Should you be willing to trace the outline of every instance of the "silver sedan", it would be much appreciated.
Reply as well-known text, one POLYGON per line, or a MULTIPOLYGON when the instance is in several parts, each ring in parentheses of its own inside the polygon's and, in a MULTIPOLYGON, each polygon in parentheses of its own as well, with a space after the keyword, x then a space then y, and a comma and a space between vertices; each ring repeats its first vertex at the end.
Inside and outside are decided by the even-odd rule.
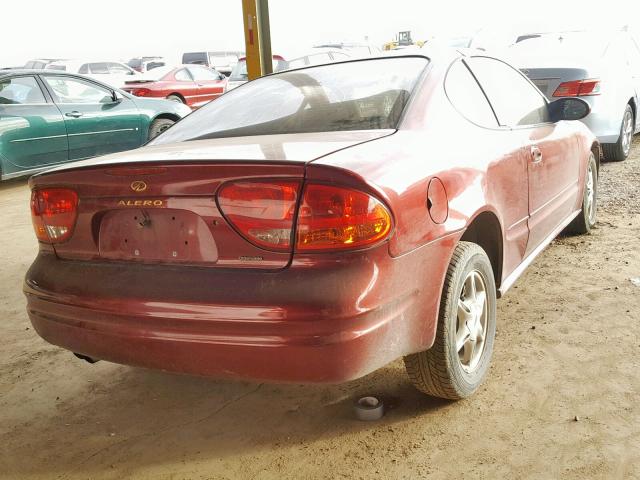
POLYGON ((602 144, 605 159, 615 161, 625 160, 630 152, 633 135, 640 130, 640 116, 637 109, 640 104, 640 48, 635 38, 625 30, 608 33, 577 32, 549 34, 521 42, 509 48, 509 57, 551 101, 561 97, 579 97, 591 104, 591 112, 583 121, 594 133, 602 144))

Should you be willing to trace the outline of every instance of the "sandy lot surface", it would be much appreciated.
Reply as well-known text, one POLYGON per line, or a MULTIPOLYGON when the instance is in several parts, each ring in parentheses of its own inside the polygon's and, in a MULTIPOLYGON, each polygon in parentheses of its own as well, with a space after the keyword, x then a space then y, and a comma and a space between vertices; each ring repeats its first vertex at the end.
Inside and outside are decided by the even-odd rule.
POLYGON ((0 479, 191 479, 376 478, 597 479, 640 478, 640 375, 637 370, 640 347, 640 289, 629 280, 640 275, 640 145, 637 138, 634 156, 624 163, 602 165, 599 226, 591 236, 558 238, 540 257, 499 304, 497 341, 489 380, 474 398, 455 403, 428 398, 413 390, 399 361, 359 381, 337 386, 262 385, 170 375, 101 362, 92 366, 41 340, 30 327, 21 290, 23 276, 36 251, 28 209, 28 190, 23 180, 0 185, 0 448, 0 479), (371 392, 382 394, 391 408, 380 422, 362 423, 352 419, 350 407, 355 395, 371 392))

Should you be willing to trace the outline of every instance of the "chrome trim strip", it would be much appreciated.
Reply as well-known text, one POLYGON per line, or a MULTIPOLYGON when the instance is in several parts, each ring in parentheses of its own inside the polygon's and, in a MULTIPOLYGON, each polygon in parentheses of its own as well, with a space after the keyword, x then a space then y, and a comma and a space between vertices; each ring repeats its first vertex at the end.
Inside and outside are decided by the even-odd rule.
POLYGON ((564 221, 528 255, 516 269, 503 280, 498 291, 498 298, 502 297, 529 266, 535 259, 560 233, 568 225, 580 214, 581 210, 577 210, 564 221))
POLYGON ((58 135, 50 136, 36 137, 24 139, 19 139, 11 140, 10 143, 14 143, 31 141, 36 140, 43 140, 57 138, 63 138, 67 136, 66 134, 64 135, 58 135))
POLYGON ((68 134, 69 137, 73 136, 92 135, 101 134, 112 133, 129 131, 133 131, 138 130, 133 128, 129 128, 127 129, 117 129, 104 131, 92 132, 80 133, 76 133, 68 134))

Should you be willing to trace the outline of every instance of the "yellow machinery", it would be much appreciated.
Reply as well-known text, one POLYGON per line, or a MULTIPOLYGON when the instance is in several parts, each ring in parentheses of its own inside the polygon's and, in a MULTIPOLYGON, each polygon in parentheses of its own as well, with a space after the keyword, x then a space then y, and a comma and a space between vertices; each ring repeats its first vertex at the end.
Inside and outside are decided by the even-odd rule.
POLYGON ((414 42, 411 35, 411 31, 400 31, 395 40, 388 42, 383 45, 383 50, 394 50, 400 47, 404 47, 408 46, 415 45, 421 48, 425 42, 421 41, 414 42))

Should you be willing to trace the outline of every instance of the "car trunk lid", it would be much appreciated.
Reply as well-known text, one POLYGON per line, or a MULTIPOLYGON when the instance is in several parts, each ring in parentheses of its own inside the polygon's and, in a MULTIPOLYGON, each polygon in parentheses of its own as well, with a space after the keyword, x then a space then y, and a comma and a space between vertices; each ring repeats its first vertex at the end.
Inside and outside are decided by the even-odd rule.
POLYGON ((587 70, 582 68, 525 68, 521 70, 538 88, 550 101, 554 100, 553 95, 561 83, 592 78, 587 70))
POLYGON ((392 133, 392 131, 348 132, 332 134, 308 134, 210 140, 143 148, 136 151, 74 163, 31 179, 32 188, 71 188, 78 194, 78 215, 73 234, 69 240, 55 245, 55 253, 62 259, 101 261, 120 261, 150 264, 196 265, 206 267, 277 269, 285 267, 291 259, 292 251, 278 251, 262 248, 248 240, 228 221, 217 202, 216 193, 222 185, 232 181, 260 182, 266 179, 289 183, 301 190, 307 162, 346 148, 392 133))

